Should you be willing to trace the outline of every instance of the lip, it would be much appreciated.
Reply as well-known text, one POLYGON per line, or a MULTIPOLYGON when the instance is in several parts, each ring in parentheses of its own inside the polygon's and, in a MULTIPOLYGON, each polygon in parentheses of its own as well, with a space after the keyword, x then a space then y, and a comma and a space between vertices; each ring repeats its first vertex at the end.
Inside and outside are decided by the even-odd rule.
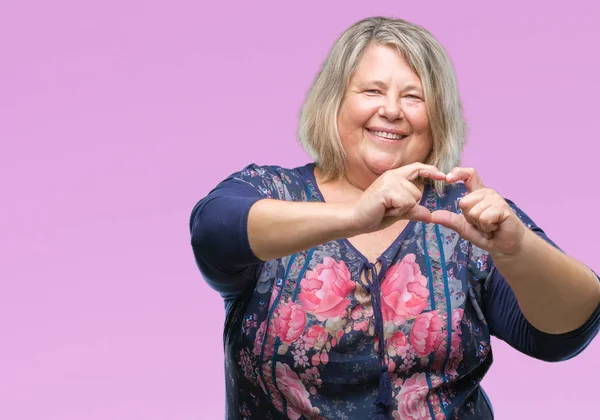
MULTIPOLYGON (((391 139, 383 137, 381 137, 377 135, 370 129, 366 129, 367 133, 374 139, 374 141, 381 143, 393 145, 396 145, 404 141, 408 137, 407 135, 400 132, 394 132, 394 134, 398 134, 404 136, 403 138, 399 139, 391 139)), ((388 130, 379 130, 377 129, 373 131, 382 131, 390 133, 392 132, 388 130)))

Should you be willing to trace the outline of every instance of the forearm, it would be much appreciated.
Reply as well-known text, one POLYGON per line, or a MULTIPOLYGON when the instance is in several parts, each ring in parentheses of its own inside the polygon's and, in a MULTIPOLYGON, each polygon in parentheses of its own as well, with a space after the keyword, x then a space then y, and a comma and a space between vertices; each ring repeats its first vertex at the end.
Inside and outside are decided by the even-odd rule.
POLYGON ((337 239, 352 236, 351 220, 347 206, 327 203, 309 202, 296 202, 279 200, 265 199, 257 202, 250 208, 248 219, 248 240, 253 253, 260 259, 265 261, 289 255, 337 239))
POLYGON ((495 265, 513 291, 525 318, 538 330, 552 334, 558 334, 575 330, 584 324, 600 303, 600 283, 592 271, 583 264, 550 245, 531 231, 526 230, 521 251, 512 255, 491 255, 495 265))

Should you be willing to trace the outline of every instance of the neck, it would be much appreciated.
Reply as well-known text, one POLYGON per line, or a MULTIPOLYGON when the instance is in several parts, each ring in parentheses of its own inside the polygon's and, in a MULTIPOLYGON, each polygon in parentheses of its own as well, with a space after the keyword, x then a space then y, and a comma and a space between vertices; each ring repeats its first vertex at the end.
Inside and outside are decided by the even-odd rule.
MULTIPOLYGON (((373 173, 359 173, 350 170, 344 175, 341 178, 323 182, 322 174, 319 168, 315 167, 314 175, 319 184, 326 184, 330 187, 342 193, 347 197, 355 197, 361 194, 365 190, 369 188, 379 177, 380 175, 373 173)), ((413 182, 422 193, 425 186, 418 177, 413 182)))

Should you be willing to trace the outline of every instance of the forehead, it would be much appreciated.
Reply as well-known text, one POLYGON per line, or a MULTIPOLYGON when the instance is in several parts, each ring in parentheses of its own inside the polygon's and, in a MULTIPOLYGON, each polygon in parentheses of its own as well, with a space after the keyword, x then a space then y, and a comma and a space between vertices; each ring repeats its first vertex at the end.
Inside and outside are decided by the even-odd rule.
POLYGON ((350 82, 353 83, 367 83, 374 80, 382 81, 389 85, 396 84, 403 85, 412 84, 421 87, 421 82, 419 77, 412 69, 404 57, 396 47, 391 45, 371 44, 367 48, 359 61, 355 72, 352 76, 350 82))

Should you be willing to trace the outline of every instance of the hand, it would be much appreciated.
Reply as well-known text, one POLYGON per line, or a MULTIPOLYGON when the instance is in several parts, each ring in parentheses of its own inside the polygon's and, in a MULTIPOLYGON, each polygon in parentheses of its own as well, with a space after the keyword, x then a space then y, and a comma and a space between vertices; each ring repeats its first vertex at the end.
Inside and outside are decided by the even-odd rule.
POLYGON ((422 197, 422 191, 412 182, 420 176, 437 180, 446 180, 446 175, 434 166, 417 163, 413 163, 394 170, 385 171, 370 187, 363 192, 359 200, 353 205, 351 212, 352 224, 357 234, 367 233, 383 229, 387 227, 401 219, 420 221, 431 223, 431 213, 427 208, 419 204, 422 197))
POLYGON ((522 242, 528 230, 501 195, 491 188, 485 188, 474 168, 454 168, 446 177, 446 182, 453 183, 463 180, 469 193, 460 200, 459 204, 462 214, 458 214, 444 210, 437 210, 431 213, 431 223, 439 224, 455 231, 463 238, 494 255, 509 255, 518 252, 521 248, 522 242))

